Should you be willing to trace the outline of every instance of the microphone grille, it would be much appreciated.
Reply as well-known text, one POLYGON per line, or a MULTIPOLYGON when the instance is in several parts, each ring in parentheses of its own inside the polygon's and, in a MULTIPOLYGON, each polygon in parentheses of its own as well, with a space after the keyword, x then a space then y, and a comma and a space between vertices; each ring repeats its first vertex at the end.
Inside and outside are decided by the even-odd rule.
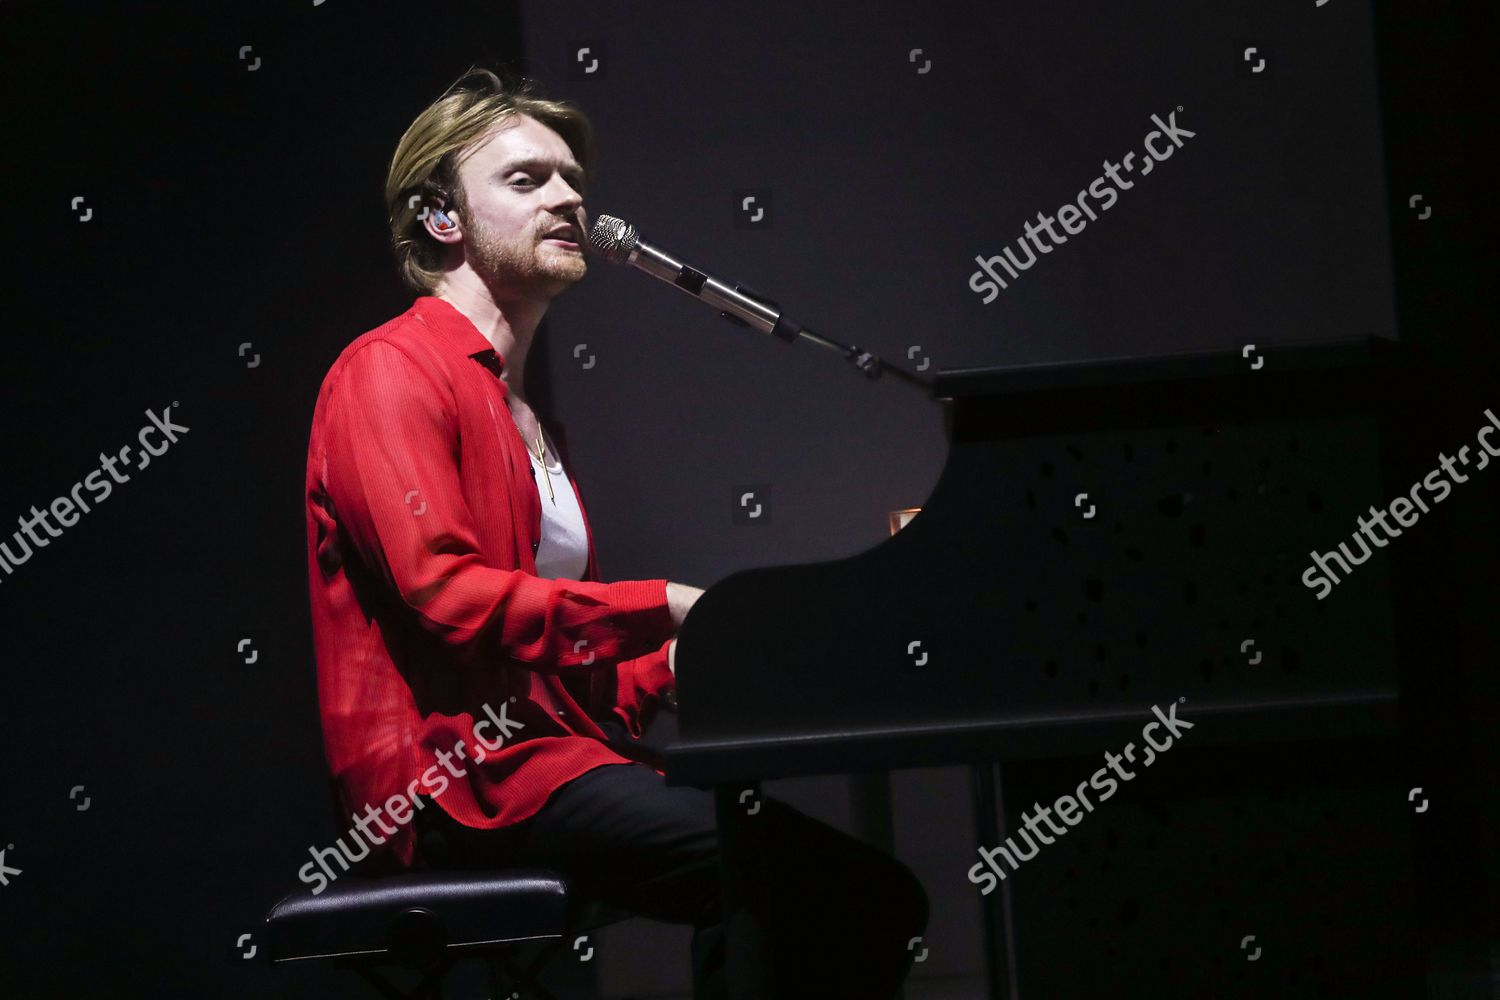
POLYGON ((639 240, 639 235, 635 227, 621 219, 607 215, 601 215, 596 218, 589 234, 589 242, 596 251, 612 263, 624 263, 636 248, 639 240))

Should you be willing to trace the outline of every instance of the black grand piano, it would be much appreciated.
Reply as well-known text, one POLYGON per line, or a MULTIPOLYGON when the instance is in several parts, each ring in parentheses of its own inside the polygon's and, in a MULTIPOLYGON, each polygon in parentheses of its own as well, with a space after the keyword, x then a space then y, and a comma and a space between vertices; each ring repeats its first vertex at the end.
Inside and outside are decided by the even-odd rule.
MULTIPOLYGON (((740 998, 771 996, 763 962, 765 888, 753 802, 765 780, 813 774, 852 774, 877 805, 886 771, 943 765, 972 767, 977 847, 1004 840, 1001 764, 1098 755, 1138 736, 1154 705, 1176 704, 1194 724, 1191 747, 1261 747, 1303 740, 1380 738, 1397 727, 1389 565, 1376 558, 1353 570, 1322 600, 1304 579, 1311 555, 1348 540, 1354 514, 1390 495, 1380 445, 1397 416, 1392 344, 1364 340, 1316 346, 1013 368, 943 371, 931 385, 952 445, 942 476, 914 519, 888 539, 850 559, 737 572, 707 590, 680 630, 677 658, 680 738, 665 750, 668 782, 715 789, 725 860, 732 980, 740 998)), ((1015 932, 1005 919, 1012 879, 982 900, 990 998, 1015 995, 1015 932)))

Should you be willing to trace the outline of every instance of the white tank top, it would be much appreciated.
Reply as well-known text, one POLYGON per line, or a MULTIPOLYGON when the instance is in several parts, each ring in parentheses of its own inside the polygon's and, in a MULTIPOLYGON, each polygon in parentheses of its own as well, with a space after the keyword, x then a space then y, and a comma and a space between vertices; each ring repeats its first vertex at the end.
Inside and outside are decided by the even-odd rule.
POLYGON ((587 568, 587 533, 577 498, 564 471, 555 446, 549 434, 543 429, 547 462, 545 475, 535 452, 527 447, 542 507, 541 538, 535 556, 537 576, 541 578, 582 580, 587 568), (547 476, 550 476, 553 498, 548 497, 547 476))

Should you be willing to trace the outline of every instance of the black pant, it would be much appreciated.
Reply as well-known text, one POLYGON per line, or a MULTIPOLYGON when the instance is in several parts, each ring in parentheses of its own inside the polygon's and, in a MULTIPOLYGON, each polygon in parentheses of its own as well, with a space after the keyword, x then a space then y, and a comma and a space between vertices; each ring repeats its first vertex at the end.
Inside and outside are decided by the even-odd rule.
MULTIPOLYGON (((566 876, 573 891, 654 920, 694 925, 692 952, 694 998, 720 1000, 728 996, 713 797, 708 791, 667 786, 661 776, 642 764, 601 765, 558 789, 539 813, 520 824, 491 831, 463 827, 435 806, 416 812, 418 848, 425 863, 435 868, 545 867, 566 876)), ((764 802, 767 857, 772 875, 770 911, 779 998, 887 1000, 903 981, 916 950, 908 944, 925 930, 929 903, 920 884, 907 867, 858 840, 770 799, 764 802)))

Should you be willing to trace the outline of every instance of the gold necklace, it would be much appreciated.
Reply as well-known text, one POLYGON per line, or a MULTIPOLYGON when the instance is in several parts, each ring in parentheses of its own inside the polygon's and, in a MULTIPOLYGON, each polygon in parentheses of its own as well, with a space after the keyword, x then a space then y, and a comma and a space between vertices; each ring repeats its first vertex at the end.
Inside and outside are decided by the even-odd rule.
POLYGON ((555 506, 556 501, 546 461, 545 443, 539 426, 536 445, 537 449, 536 456, 541 467, 547 487, 549 498, 555 506))

